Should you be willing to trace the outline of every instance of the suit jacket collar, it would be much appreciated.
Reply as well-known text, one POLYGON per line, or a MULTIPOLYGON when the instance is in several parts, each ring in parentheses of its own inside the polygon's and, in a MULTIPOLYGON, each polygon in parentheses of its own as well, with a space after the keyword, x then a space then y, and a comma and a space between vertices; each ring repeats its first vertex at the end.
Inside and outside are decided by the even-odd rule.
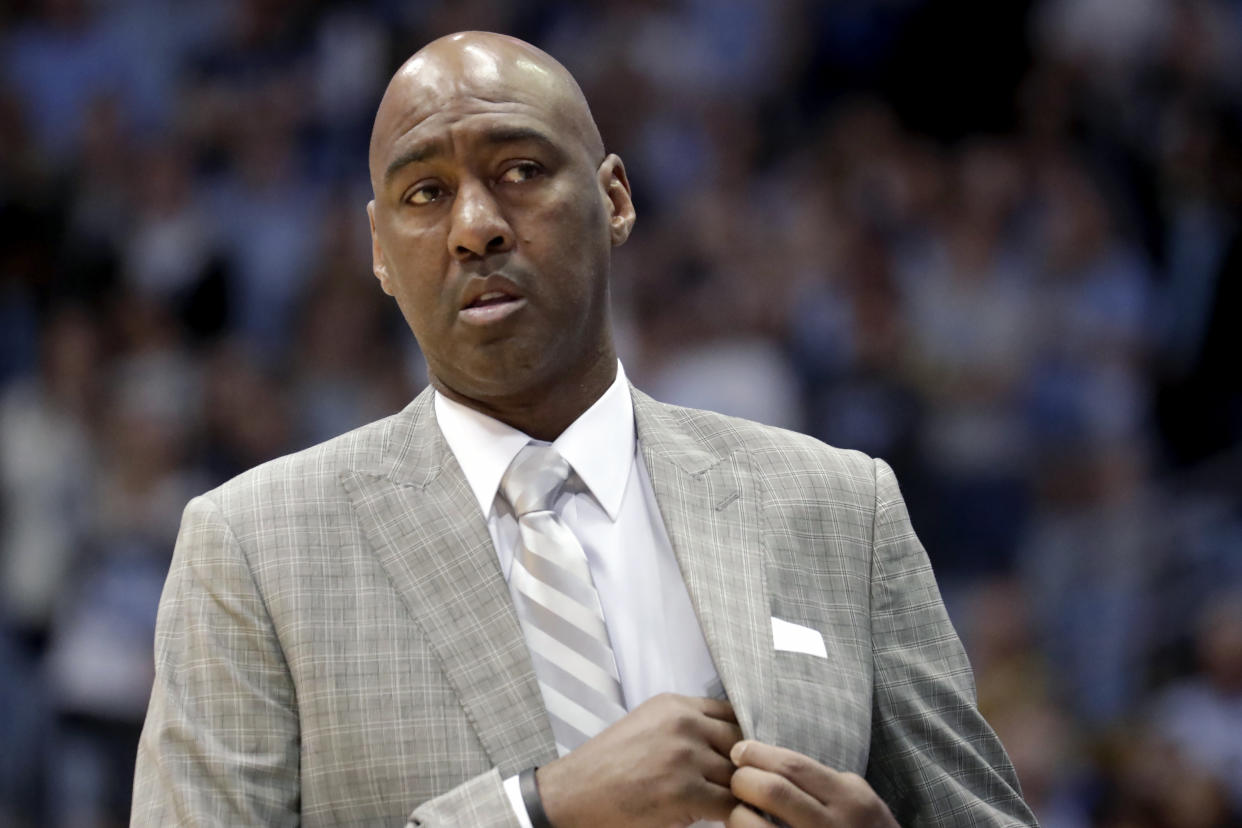
POLYGON ((449 466, 456 465, 454 458, 435 421, 434 412, 434 389, 428 385, 406 408, 388 420, 388 428, 384 431, 382 451, 378 462, 373 464, 360 464, 359 469, 389 479, 395 483, 424 488, 449 466))
MULTIPOLYGON (((483 516, 474 506, 474 495, 435 421, 430 388, 389 421, 379 461, 342 474, 342 482, 379 560, 439 658, 444 672, 474 724, 488 757, 504 776, 557 756, 526 645, 483 516)), ((745 734, 756 736, 771 658, 771 634, 760 545, 758 494, 744 452, 718 449, 709 435, 701 433, 674 410, 632 388, 637 436, 664 523, 710 651, 745 734)))

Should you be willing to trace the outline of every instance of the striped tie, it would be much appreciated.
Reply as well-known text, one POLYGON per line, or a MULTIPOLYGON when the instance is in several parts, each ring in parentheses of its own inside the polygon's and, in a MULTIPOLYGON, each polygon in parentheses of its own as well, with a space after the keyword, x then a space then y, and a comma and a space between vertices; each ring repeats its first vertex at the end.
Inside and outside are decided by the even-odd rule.
POLYGON ((510 585, 560 755, 568 753, 626 714, 619 677, 602 610, 582 546, 552 509, 572 470, 567 461, 551 446, 528 445, 521 450, 503 477, 499 489, 517 516, 521 538, 510 576, 510 585))

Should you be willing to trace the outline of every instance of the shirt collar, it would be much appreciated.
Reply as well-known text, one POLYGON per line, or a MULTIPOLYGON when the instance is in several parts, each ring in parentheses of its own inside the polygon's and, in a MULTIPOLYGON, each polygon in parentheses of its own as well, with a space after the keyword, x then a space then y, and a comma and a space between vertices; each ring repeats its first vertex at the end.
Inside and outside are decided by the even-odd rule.
MULTIPOLYGON (((635 433, 631 393, 623 368, 618 360, 616 377, 610 387, 552 443, 574 470, 612 520, 618 517, 635 451, 635 433)), ((434 395, 435 415, 439 426, 485 516, 490 514, 500 481, 514 457, 532 438, 519 430, 444 396, 437 391, 434 395)))

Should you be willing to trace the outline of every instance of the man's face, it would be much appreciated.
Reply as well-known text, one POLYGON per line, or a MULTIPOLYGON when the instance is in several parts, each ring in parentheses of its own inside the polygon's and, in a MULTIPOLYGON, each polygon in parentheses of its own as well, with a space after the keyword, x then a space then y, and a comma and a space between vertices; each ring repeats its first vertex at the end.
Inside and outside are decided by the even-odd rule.
POLYGON ((385 291, 394 296, 422 349, 437 387, 452 396, 484 404, 517 404, 572 387, 604 362, 615 361, 610 332, 608 275, 611 245, 624 241, 634 217, 621 160, 593 145, 581 119, 590 115, 548 70, 491 42, 417 57, 399 72, 382 103, 370 154, 375 200, 369 205, 375 270, 385 291))

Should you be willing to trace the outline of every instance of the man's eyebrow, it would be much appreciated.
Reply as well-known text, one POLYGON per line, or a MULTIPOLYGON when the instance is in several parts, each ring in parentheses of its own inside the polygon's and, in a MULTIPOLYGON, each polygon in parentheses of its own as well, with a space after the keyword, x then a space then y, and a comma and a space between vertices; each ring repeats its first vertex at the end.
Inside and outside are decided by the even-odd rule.
MULTIPOLYGON (((483 142, 493 145, 526 142, 534 142, 549 150, 560 151, 555 142, 545 133, 530 127, 496 127, 485 132, 482 137, 483 142)), ((443 142, 434 141, 428 143, 418 144, 403 151, 388 164, 384 176, 384 181, 388 182, 401 169, 410 164, 425 161, 443 153, 445 149, 443 142)))
POLYGON ((385 183, 389 182, 398 171, 409 164, 421 162, 443 153, 444 147, 441 142, 422 143, 406 149, 390 162, 386 169, 384 176, 385 183))

